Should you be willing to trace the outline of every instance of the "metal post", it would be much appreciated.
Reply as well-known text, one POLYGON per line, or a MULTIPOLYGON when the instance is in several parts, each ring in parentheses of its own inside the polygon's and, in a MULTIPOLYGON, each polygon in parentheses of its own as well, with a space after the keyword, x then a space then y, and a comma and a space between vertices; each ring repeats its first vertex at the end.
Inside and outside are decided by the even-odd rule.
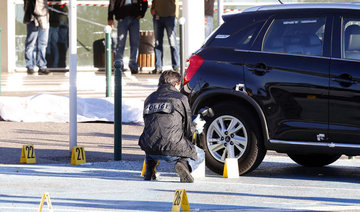
POLYGON ((183 17, 182 16, 179 20, 180 28, 179 33, 180 31, 180 73, 182 77, 182 81, 184 77, 185 59, 185 55, 184 50, 185 46, 184 41, 184 27, 186 19, 183 17))
POLYGON ((223 22, 223 19, 222 18, 224 6, 223 5, 223 0, 217 0, 218 14, 218 23, 219 27, 223 22))
POLYGON ((111 79, 112 71, 112 67, 111 48, 111 30, 112 30, 111 26, 107 25, 104 30, 106 34, 106 65, 105 63, 106 69, 106 97, 108 97, 112 96, 112 86, 111 79))
POLYGON ((186 20, 186 24, 184 24, 184 34, 185 40, 184 38, 185 47, 184 49, 185 59, 190 58, 193 52, 194 52, 200 48, 205 38, 205 29, 204 24, 205 20, 204 9, 204 0, 183 0, 183 16, 186 20))
POLYGON ((71 153, 72 147, 77 146, 77 4, 76 0, 70 0, 69 15, 69 43, 70 49, 69 53, 70 65, 70 103, 70 121, 70 136, 69 149, 71 153))
POLYGON ((114 160, 117 161, 122 159, 122 79, 123 63, 120 61, 115 61, 114 65, 115 67, 115 79, 114 110, 114 160))

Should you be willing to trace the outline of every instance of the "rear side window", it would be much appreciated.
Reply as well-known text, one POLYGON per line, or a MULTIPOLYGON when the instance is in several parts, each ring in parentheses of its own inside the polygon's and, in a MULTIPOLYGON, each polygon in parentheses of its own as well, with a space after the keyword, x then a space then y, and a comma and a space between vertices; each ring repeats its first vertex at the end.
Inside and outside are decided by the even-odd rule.
POLYGON ((343 18, 343 29, 342 44, 343 42, 342 48, 342 52, 343 58, 360 60, 360 19, 347 18, 343 18))
POLYGON ((326 17, 318 17, 316 18, 302 18, 280 19, 275 19, 268 30, 264 38, 263 45, 263 51, 277 52, 297 54, 310 55, 314 55, 321 56, 322 54, 326 17))
POLYGON ((246 50, 250 49, 252 43, 266 20, 258 21, 254 22, 251 18, 250 20, 246 18, 235 21, 235 20, 225 24, 227 25, 216 34, 210 46, 216 46, 227 47, 246 50))

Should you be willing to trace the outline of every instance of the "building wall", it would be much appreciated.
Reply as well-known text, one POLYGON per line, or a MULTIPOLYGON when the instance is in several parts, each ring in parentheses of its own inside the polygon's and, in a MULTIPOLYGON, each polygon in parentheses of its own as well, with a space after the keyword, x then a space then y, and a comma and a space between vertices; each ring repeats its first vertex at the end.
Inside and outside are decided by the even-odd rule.
POLYGON ((15 16, 14 12, 10 12, 10 11, 14 11, 15 7, 15 5, 12 0, 6 0, 2 2, 2 6, 0 8, 0 16, 1 38, 1 71, 4 72, 12 72, 14 71, 15 59, 14 57, 9 57, 9 55, 15 55, 15 16))

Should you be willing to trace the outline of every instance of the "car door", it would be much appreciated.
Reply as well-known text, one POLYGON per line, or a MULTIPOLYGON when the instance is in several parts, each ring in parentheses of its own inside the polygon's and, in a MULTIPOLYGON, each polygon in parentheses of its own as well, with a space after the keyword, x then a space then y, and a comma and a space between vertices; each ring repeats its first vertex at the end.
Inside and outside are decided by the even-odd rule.
POLYGON ((292 15, 279 15, 270 20, 268 26, 263 31, 253 50, 249 52, 246 59, 245 72, 245 82, 247 91, 260 105, 265 114, 269 132, 270 139, 274 142, 283 140, 288 141, 321 141, 325 139, 328 129, 328 107, 329 65, 330 60, 328 48, 330 40, 328 36, 332 20, 332 18, 325 15, 319 14, 288 12, 292 15))
POLYGON ((336 17, 334 26, 339 26, 334 29, 334 37, 333 41, 334 51, 330 67, 330 88, 329 92, 330 97, 329 104, 329 127, 330 141, 336 143, 360 144, 360 15, 353 13, 355 14, 348 13, 344 16, 336 17))

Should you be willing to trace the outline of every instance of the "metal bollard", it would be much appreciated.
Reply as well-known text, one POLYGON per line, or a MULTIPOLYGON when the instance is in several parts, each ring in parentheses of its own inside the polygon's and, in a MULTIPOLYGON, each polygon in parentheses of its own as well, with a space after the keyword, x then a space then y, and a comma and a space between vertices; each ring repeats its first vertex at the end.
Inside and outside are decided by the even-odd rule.
POLYGON ((104 30, 106 34, 106 39, 105 37, 106 43, 106 63, 105 65, 106 69, 106 97, 108 97, 112 96, 112 85, 111 80, 112 70, 111 45, 111 30, 112 30, 111 26, 107 25, 108 26, 105 26, 104 30))
MULTIPOLYGON (((185 56, 184 51, 185 47, 184 42, 184 28, 186 19, 183 17, 182 16, 179 20, 180 28, 180 73, 182 77, 182 81, 183 81, 184 76, 185 62, 185 56)), ((181 83, 182 86, 182 82, 181 83)))
POLYGON ((114 160, 117 161, 122 159, 122 83, 122 79, 123 63, 120 61, 115 61, 114 65, 115 67, 115 91, 114 100, 114 160))

